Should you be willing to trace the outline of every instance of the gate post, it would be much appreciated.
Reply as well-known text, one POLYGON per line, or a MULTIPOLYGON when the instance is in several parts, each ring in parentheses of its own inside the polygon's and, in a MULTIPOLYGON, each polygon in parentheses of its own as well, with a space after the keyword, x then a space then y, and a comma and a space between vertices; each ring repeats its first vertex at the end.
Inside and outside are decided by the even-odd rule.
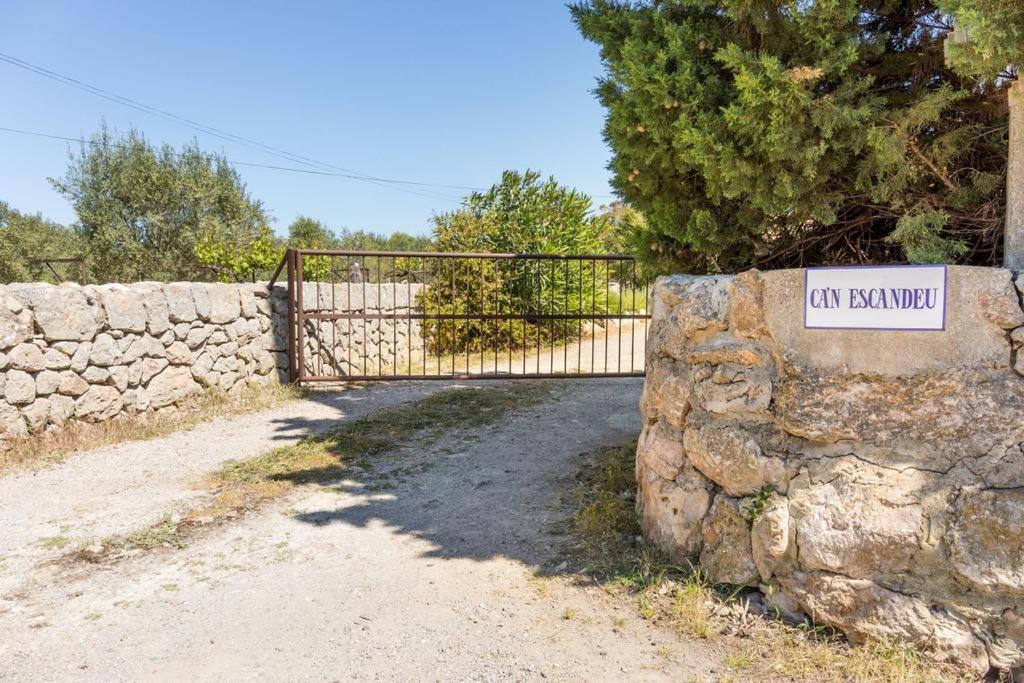
POLYGON ((287 299, 286 328, 288 351, 288 360, 289 382, 293 383, 297 381, 296 360, 296 332, 295 317, 296 313, 295 298, 295 287, 296 283, 295 272, 295 257, 294 250, 290 248, 286 250, 287 278, 287 299))
POLYGON ((295 319, 296 332, 295 337, 295 368, 294 381, 298 382, 302 380, 305 369, 304 362, 304 309, 303 296, 304 292, 303 265, 303 255, 301 249, 294 249, 293 253, 295 278, 296 282, 295 293, 296 314, 295 319))

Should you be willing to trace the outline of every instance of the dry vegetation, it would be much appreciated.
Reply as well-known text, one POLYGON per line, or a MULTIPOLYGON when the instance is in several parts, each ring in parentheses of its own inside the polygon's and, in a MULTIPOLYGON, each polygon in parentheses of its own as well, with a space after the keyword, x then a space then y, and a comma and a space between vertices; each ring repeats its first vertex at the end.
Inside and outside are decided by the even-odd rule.
POLYGON ((794 626, 748 609, 751 590, 741 587, 709 584, 698 567, 682 566, 672 562, 642 540, 635 504, 634 460, 636 441, 605 449, 592 455, 578 475, 577 506, 573 524, 578 541, 570 552, 571 559, 608 591, 633 601, 643 618, 671 625, 684 636, 702 639, 714 638, 726 651, 722 661, 730 672, 722 680, 748 680, 752 678, 809 681, 876 681, 894 683, 974 680, 969 673, 931 661, 915 649, 890 643, 878 643, 862 647, 850 647, 841 636, 830 629, 809 625, 794 626))
POLYGON ((0 454, 0 476, 25 469, 36 468, 59 462, 75 452, 130 441, 153 439, 221 417, 227 417, 271 408, 303 396, 303 391, 292 385, 249 386, 234 396, 215 389, 185 400, 173 410, 157 414, 148 413, 97 423, 71 422, 64 429, 39 435, 12 440, 0 454))
POLYGON ((546 385, 532 382, 521 382, 505 387, 458 388, 443 390, 411 403, 404 404, 345 423, 332 432, 305 438, 293 445, 281 447, 248 459, 228 462, 201 485, 210 491, 204 501, 184 515, 169 515, 158 523, 124 536, 106 539, 100 543, 71 553, 66 558, 96 563, 115 561, 153 548, 183 548, 196 533, 247 513, 301 485, 330 485, 347 478, 373 485, 379 479, 370 472, 383 460, 393 462, 400 449, 414 443, 425 443, 454 428, 475 428, 495 422, 509 411, 537 404, 550 394, 546 385))

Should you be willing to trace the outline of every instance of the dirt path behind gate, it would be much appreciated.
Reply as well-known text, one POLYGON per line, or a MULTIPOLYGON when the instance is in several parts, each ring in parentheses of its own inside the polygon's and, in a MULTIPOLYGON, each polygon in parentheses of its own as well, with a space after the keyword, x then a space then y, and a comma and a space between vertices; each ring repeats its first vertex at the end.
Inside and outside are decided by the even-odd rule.
POLYGON ((631 607, 570 575, 538 578, 558 567, 567 499, 582 454, 636 435, 640 379, 548 382, 549 397, 481 429, 455 429, 428 441, 404 443, 396 457, 402 467, 325 486, 301 487, 286 499, 199 536, 183 549, 160 548, 112 565, 46 563, 99 533, 123 533, 190 504, 195 480, 227 458, 248 456, 261 443, 275 443, 444 388, 442 383, 402 384, 327 395, 262 414, 222 421, 151 442, 128 444, 81 456, 46 471, 0 479, 0 555, 0 678, 6 680, 267 679, 568 680, 700 680, 713 676, 718 657, 699 644, 680 651, 679 636, 644 622, 631 607), (68 538, 66 549, 55 548, 54 534, 68 538))

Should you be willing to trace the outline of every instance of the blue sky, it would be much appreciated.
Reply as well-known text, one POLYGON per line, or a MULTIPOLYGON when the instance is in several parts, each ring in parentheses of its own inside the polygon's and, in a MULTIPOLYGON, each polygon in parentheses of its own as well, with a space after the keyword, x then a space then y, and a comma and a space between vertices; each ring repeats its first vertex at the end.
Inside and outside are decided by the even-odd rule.
MULTIPOLYGON (((591 93, 601 69, 596 46, 580 38, 562 1, 524 0, 511 3, 463 0, 368 2, 97 2, 5 0, 0 5, 0 52, 170 112, 288 151, 370 175, 455 185, 490 186, 506 168, 539 170, 595 196, 595 204, 610 202, 607 165, 610 153, 601 136, 603 112, 591 93)), ((299 212, 311 215, 334 227, 426 234, 432 213, 456 207, 462 191, 433 189, 426 196, 352 180, 239 167, 251 192, 266 203, 280 232, 299 212)), ((95 130, 103 116, 114 128, 138 127, 150 140, 178 146, 196 136, 205 149, 221 151, 234 160, 291 166, 295 164, 96 97, 0 62, 0 126, 80 138, 95 130)), ((46 177, 62 175, 67 164, 67 143, 0 132, 0 198, 17 208, 68 223, 75 219, 70 205, 51 188, 46 177)))

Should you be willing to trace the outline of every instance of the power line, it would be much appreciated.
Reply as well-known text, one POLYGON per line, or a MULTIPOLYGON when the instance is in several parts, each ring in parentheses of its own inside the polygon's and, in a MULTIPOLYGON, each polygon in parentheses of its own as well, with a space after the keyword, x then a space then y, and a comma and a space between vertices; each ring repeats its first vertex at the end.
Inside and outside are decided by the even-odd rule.
POLYGON ((205 124, 186 118, 165 110, 128 98, 20 59, 4 53, 0 52, 0 60, 36 74, 141 112, 183 124, 197 131, 291 161, 309 166, 328 168, 347 174, 347 177, 374 183, 479 191, 485 188, 422 182, 373 176, 293 153, 205 124))
MULTIPOLYGON (((450 189, 483 192, 488 188, 461 185, 433 183, 383 177, 370 175, 294 153, 190 119, 95 86, 4 53, 0 51, 0 60, 17 67, 132 109, 178 123, 208 135, 307 166, 330 169, 334 172, 308 170, 257 164, 253 162, 231 162, 241 165, 348 178, 382 186, 390 186, 400 191, 430 198, 453 200, 451 196, 430 192, 428 188, 450 189), (423 192, 411 188, 424 188, 423 192)), ((616 194, 590 195, 595 198, 615 198, 616 194)), ((87 142, 73 138, 72 141, 87 142)), ((39 135, 43 137, 62 137, 39 135)))
MULTIPOLYGON (((335 177, 358 180, 366 180, 361 176, 350 174, 282 166, 253 162, 239 161, 221 157, 227 163, 233 165, 259 168, 320 176, 335 177)), ((131 149, 131 146, 119 143, 105 142, 45 133, 34 131, 4 127, 0 127, 0 132, 6 132, 36 137, 77 143, 99 147, 107 146, 119 149, 131 149)), ((457 201, 461 198, 434 193, 434 196, 444 199, 452 199, 457 201)), ((184 154, 178 152, 170 151, 171 155, 183 159, 184 154)))

